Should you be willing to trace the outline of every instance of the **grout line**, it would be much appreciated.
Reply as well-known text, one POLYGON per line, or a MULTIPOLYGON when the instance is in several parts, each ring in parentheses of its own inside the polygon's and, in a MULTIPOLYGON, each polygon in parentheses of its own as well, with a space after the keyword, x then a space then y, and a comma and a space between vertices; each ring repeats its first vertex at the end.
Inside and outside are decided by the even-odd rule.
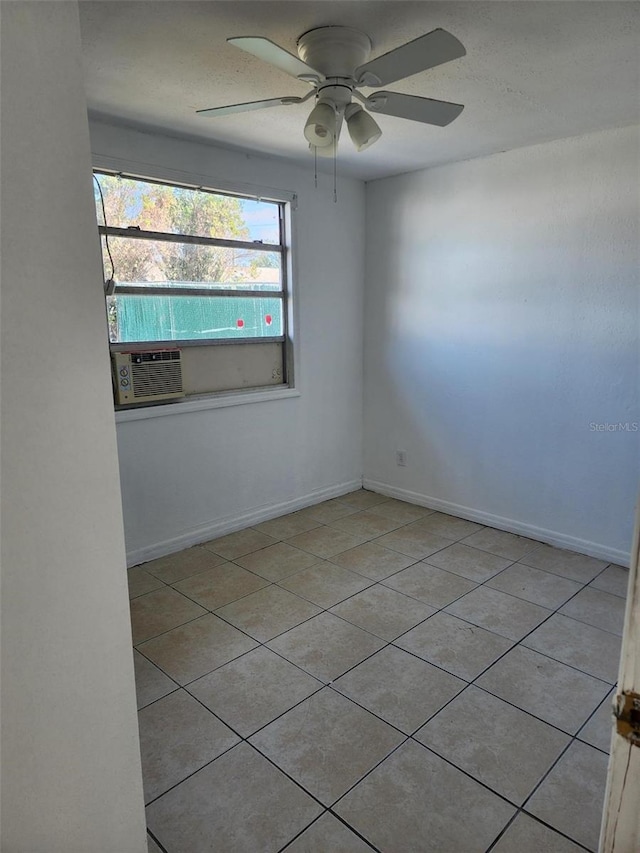
POLYGON ((610 752, 609 750, 604 750, 600 747, 597 747, 593 744, 580 738, 580 734, 607 701, 610 705, 612 721, 614 717, 613 710, 613 703, 611 693, 616 691, 616 685, 614 684, 611 691, 609 691, 602 701, 594 710, 580 728, 574 737, 589 746, 600 751, 609 756, 610 752))
POLYGON ((152 799, 145 803, 145 810, 160 799, 186 781, 191 778, 199 772, 209 766, 215 761, 231 751, 240 744, 235 742, 232 746, 228 747, 213 758, 206 762, 195 770, 191 772, 174 784, 152 799))
POLYGON ((327 810, 325 806, 325 810, 319 815, 309 824, 302 829, 282 847, 278 848, 278 853, 283 853, 288 848, 309 829, 315 825, 323 816, 327 814, 327 810))
POLYGON ((572 843, 581 849, 587 851, 587 853, 596 853, 596 851, 589 848, 580 842, 533 814, 529 812, 524 811, 524 808, 520 808, 519 812, 524 814, 528 817, 536 822, 541 824, 572 843))
POLYGON ((158 839, 151 830, 147 826, 147 833, 152 839, 162 852, 163 853, 169 853, 165 847, 158 839))
POLYGON ((341 823, 352 833, 362 840, 366 844, 369 849, 376 851, 376 853, 383 853, 379 849, 373 845, 353 827, 348 824, 345 820, 331 810, 331 808, 326 808, 324 812, 316 818, 307 826, 298 833, 284 845, 284 847, 279 848, 278 853, 286 853, 290 846, 323 817, 328 814, 341 823))
POLYGON ((580 842, 579 842, 534 815, 523 811, 523 807, 519 806, 512 817, 484 853, 491 853, 497 844, 520 815, 522 814, 540 824, 561 837, 567 840, 582 850, 584 850, 588 853, 594 853, 596 852, 586 847, 580 842))
POLYGON ((323 682, 318 687, 293 705, 277 715, 248 735, 243 735, 237 730, 233 728, 233 725, 227 722, 206 705, 197 697, 190 693, 198 702, 222 722, 234 731, 243 741, 250 742, 250 739, 261 732, 270 725, 314 696, 327 687, 323 682))
POLYGON ((205 616, 210 614, 209 610, 204 613, 200 614, 192 619, 189 619, 182 623, 164 631, 140 641, 138 644, 133 644, 133 648, 143 654, 145 653, 141 651, 141 646, 149 642, 165 635, 176 629, 192 623, 205 616))
POLYGON ((356 828, 352 826, 340 815, 333 811, 333 806, 328 809, 330 814, 350 831, 358 837, 371 849, 379 853, 384 853, 380 849, 359 832, 356 828))
MULTIPOLYGON (((219 605, 216 608, 212 609, 199 602, 195 598, 180 590, 175 590, 186 598, 202 607, 210 613, 215 613, 215 610, 221 609, 223 607, 241 600, 261 590, 273 585, 273 582, 259 576, 254 573, 250 573, 264 581, 265 581, 264 585, 247 593, 242 594, 232 600, 219 605)), ((233 565, 237 568, 242 568, 237 566, 233 565)))
MULTIPOLYGON (((597 625, 593 625, 592 623, 586 621, 562 612, 556 611, 559 615, 572 620, 577 623, 585 625, 589 627, 603 632, 604 633, 617 638, 620 642, 622 639, 622 634, 618 634, 612 631, 610 631, 597 625)), ((585 585, 584 589, 589 585, 585 585)), ((580 590, 581 593, 584 590, 580 590)))
POLYGON ((521 809, 517 808, 515 812, 506 824, 500 831, 496 837, 486 850, 485 853, 489 853, 493 850, 495 846, 505 834, 509 828, 510 828, 521 813, 521 809))
MULTIPOLYGON (((524 812, 532 817, 536 816, 525 810, 527 805, 535 794, 547 779, 550 774, 563 758, 573 746, 576 740, 575 734, 564 749, 563 749, 544 775, 535 786, 523 802, 519 810, 524 812)), ((575 842, 576 840, 569 836, 564 836, 575 842)), ((541 820, 541 822, 546 824, 546 822, 541 820)))

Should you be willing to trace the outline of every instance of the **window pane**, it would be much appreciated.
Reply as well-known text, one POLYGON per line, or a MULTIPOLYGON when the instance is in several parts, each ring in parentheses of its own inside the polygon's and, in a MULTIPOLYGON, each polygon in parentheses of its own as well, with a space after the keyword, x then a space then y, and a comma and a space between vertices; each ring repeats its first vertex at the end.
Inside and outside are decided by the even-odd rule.
POLYGON ((110 341, 114 343, 160 341, 234 339, 281 336, 283 332, 282 299, 278 297, 268 298, 256 298, 177 296, 143 296, 121 295, 107 298, 110 341))
MULTIPOLYGON (((264 252, 260 250, 229 248, 110 236, 108 242, 114 269, 114 278, 117 284, 152 285, 179 287, 195 287, 281 291, 281 255, 277 252, 264 252)), ((111 265, 103 235, 102 240, 105 279, 111 277, 111 265)))
POLYGON ((109 226, 124 228, 135 226, 142 230, 239 240, 280 243, 279 228, 279 202, 256 201, 128 178, 95 173, 103 193, 106 216, 105 224, 99 191, 93 182, 98 222, 109 226))
POLYGON ((280 233, 279 204, 243 199, 242 204, 242 209, 244 221, 249 231, 249 240, 275 244, 281 244, 280 233))

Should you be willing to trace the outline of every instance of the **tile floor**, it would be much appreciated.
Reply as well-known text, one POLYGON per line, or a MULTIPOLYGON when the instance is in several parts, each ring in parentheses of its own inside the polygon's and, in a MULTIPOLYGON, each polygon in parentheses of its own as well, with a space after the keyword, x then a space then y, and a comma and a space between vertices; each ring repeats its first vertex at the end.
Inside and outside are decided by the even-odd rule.
POLYGON ((617 669, 627 576, 624 568, 362 490, 129 569, 140 732, 150 850, 171 853, 277 853, 405 853, 576 853, 597 848, 610 733, 610 706, 617 669))

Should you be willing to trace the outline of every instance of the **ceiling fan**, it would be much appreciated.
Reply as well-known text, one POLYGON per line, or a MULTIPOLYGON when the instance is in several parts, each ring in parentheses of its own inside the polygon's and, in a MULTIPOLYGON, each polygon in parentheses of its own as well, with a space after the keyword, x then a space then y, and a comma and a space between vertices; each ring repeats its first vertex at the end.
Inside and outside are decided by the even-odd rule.
POLYGON ((267 38, 257 37, 240 37, 226 39, 229 43, 273 65, 288 74, 311 85, 311 91, 303 97, 288 96, 199 110, 198 114, 205 116, 219 116, 271 107, 304 103, 315 95, 316 102, 305 124, 304 133, 311 150, 322 156, 334 156, 344 118, 356 150, 363 151, 381 138, 381 130, 369 113, 378 113, 443 127, 453 121, 463 110, 463 105, 383 90, 364 96, 357 89, 383 86, 465 55, 465 49, 459 40, 443 29, 436 29, 369 61, 372 45, 368 35, 350 27, 328 26, 306 31, 297 41, 298 58, 267 38))

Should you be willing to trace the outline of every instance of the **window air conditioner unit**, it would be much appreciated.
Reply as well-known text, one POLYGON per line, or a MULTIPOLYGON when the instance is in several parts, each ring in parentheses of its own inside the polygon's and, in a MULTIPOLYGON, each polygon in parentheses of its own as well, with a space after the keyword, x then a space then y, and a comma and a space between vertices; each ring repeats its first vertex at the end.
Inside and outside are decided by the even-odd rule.
POLYGON ((184 396, 181 363, 181 351, 176 349, 164 350, 112 353, 116 403, 120 405, 151 402, 178 398, 184 396))

